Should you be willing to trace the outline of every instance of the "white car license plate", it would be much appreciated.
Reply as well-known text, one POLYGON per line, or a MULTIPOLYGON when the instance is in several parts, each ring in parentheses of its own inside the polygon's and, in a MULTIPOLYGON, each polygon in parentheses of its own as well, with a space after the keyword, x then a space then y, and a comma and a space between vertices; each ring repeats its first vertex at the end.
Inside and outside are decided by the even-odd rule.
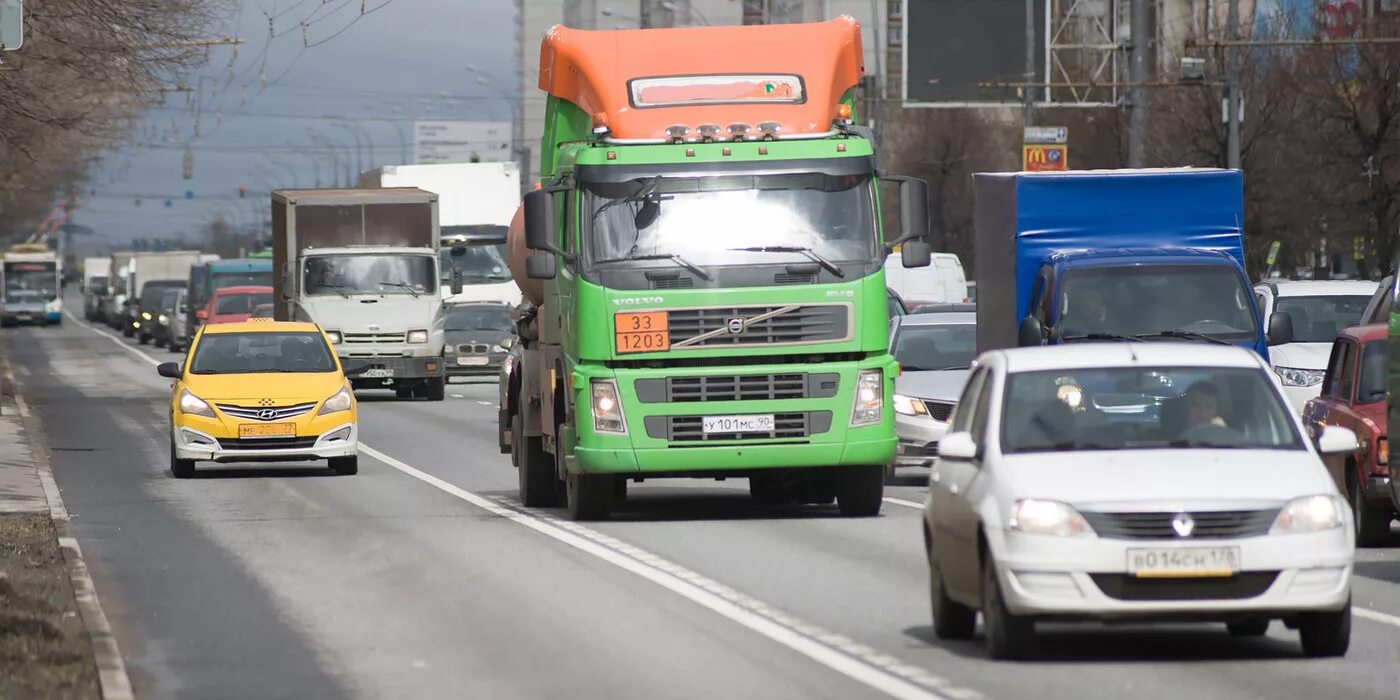
POLYGON ((32 320, 32 316, 28 314, 17 314, 17 321, 22 322, 27 322, 32 320))
POLYGON ((394 370, 390 369, 368 369, 359 375, 359 377, 368 378, 392 378, 394 375, 394 370))
POLYGON ((489 362, 489 357, 483 356, 459 356, 457 359, 458 364, 464 366, 486 366, 489 362))
POLYGON ((1198 577, 1229 577, 1240 571, 1240 547, 1195 547, 1191 548, 1131 548, 1127 554, 1127 570, 1130 575, 1141 578, 1198 577))
POLYGON ((702 429, 704 433, 735 433, 758 432, 773 432, 775 425, 774 415, 770 414, 754 415, 702 416, 702 429))

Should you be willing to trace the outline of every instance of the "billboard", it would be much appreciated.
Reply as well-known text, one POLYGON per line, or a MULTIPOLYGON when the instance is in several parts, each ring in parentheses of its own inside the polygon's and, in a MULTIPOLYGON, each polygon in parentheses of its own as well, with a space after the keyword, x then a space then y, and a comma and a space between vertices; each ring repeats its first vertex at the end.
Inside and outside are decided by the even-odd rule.
POLYGON ((1034 0, 1035 77, 1027 79, 1025 54, 1026 0, 906 0, 904 18, 903 100, 907 106, 963 106, 1020 104, 1020 97, 1014 88, 984 88, 979 85, 985 82, 1045 82, 1046 70, 1047 22, 1046 0, 1034 0))
POLYGON ((426 120, 414 122, 414 164, 514 161, 510 121, 465 121, 426 120))

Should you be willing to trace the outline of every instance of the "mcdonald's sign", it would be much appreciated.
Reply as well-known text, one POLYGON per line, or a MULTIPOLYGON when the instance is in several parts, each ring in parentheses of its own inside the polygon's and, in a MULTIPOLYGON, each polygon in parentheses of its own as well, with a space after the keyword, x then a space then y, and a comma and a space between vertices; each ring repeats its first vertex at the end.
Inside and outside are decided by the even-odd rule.
POLYGON ((1049 171, 1063 171, 1068 169, 1068 147, 1064 144, 1023 144, 1023 170, 1036 172, 1049 171))

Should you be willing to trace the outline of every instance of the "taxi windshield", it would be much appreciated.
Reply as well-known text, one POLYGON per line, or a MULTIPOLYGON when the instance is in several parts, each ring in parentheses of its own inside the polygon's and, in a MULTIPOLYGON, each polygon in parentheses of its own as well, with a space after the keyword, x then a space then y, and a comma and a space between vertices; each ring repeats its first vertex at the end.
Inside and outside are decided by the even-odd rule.
POLYGON ((206 333, 196 345, 189 372, 198 375, 254 373, 319 373, 336 371, 336 365, 322 335, 315 332, 236 332, 232 333, 206 333))

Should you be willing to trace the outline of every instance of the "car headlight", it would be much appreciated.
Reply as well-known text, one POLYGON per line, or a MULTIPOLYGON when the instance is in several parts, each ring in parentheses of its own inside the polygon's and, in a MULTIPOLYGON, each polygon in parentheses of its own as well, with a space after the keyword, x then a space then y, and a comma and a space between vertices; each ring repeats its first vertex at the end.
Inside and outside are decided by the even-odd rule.
POLYGON ((882 419, 883 395, 883 372, 879 369, 861 371, 858 376, 856 388, 856 396, 851 419, 851 426, 865 425, 877 423, 882 419))
POLYGON ((427 343, 429 336, 428 331, 424 330, 413 330, 408 332, 407 337, 407 342, 412 343, 427 343))
POLYGON ((1008 524, 1009 529, 1029 534, 1035 534, 1065 536, 1091 536, 1095 534, 1085 519, 1072 507, 1062 502, 1034 499, 1022 499, 1015 503, 1008 524))
POLYGON ((491 351, 493 353, 504 353, 508 351, 508 348, 505 346, 500 344, 492 346, 491 351))
POLYGON ((162 324, 168 323, 168 318, 165 314, 161 314, 158 318, 158 322, 162 324))
POLYGON ((187 390, 183 390, 180 397, 179 406, 182 413, 190 415, 198 415, 213 418, 215 415, 208 403, 193 394, 187 390))
POLYGON ((590 383, 592 399, 591 400, 595 431, 600 432, 625 434, 627 430, 615 382, 609 379, 593 379, 590 383))
POLYGON ((1293 534, 1319 531, 1339 527, 1343 524, 1343 507, 1338 497, 1327 495, 1314 495, 1295 499, 1287 504, 1279 513, 1270 530, 1270 534, 1293 534))
POLYGON ((1324 380, 1325 370, 1316 370, 1285 367, 1280 366, 1273 368, 1285 386, 1296 387, 1307 387, 1319 384, 1324 380))
POLYGON ((916 399, 897 393, 893 394, 893 406, 895 411, 900 414, 907 415, 922 415, 928 413, 927 408, 922 400, 916 399))
POLYGON ((148 320, 152 320, 152 315, 150 312, 146 312, 142 311, 140 315, 142 319, 148 320))
POLYGON ((338 345, 344 340, 341 332, 333 330, 324 331, 331 345, 338 345))
POLYGON ((318 416, 350 410, 353 404, 353 397, 351 392, 343 386, 337 393, 326 399, 321 408, 317 414, 318 416))

